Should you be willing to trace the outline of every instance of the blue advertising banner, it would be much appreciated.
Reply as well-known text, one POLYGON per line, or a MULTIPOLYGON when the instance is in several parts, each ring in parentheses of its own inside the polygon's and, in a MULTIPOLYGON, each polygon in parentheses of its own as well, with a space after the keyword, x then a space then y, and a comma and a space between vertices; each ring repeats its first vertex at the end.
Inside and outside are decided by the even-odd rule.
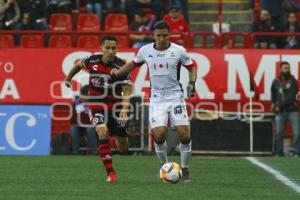
POLYGON ((27 105, 0 105, 0 154, 13 155, 49 155, 50 153, 51 120, 50 112, 51 106, 27 105))

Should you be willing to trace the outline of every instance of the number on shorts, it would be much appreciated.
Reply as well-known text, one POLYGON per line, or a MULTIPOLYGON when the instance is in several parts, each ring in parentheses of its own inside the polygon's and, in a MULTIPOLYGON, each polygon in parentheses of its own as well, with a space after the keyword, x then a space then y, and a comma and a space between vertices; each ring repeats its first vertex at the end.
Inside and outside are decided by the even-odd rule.
POLYGON ((174 108, 174 114, 182 114, 182 107, 183 106, 179 105, 175 107, 174 108))

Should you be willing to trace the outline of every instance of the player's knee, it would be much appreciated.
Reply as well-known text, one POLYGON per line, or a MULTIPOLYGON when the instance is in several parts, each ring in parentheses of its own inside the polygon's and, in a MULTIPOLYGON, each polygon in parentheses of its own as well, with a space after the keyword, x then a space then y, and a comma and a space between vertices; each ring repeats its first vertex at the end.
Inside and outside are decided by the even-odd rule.
POLYGON ((102 125, 97 125, 96 127, 96 131, 99 138, 100 139, 106 139, 108 136, 108 129, 106 125, 104 124, 100 124, 102 125))
POLYGON ((189 143, 191 139, 190 140, 190 135, 188 134, 186 135, 184 135, 180 137, 180 142, 183 144, 188 144, 189 143))
POLYGON ((162 138, 155 138, 155 143, 159 145, 163 144, 166 140, 163 136, 162 138))

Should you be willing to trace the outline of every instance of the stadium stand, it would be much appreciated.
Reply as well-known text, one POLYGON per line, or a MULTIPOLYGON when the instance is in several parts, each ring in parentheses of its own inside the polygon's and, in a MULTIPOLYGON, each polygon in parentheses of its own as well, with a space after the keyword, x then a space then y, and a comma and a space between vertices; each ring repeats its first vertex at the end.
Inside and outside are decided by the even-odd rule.
POLYGON ((43 38, 41 35, 23 35, 21 38, 21 40, 20 47, 25 48, 42 48, 44 47, 44 43, 43 38))
POLYGON ((72 21, 71 16, 72 15, 68 14, 61 13, 51 14, 50 19, 49 26, 50 30, 55 31, 71 31, 72 29, 72 21))
POLYGON ((0 34, 0 48, 11 48, 15 47, 13 35, 7 34, 0 34))
POLYGON ((116 14, 110 13, 112 14, 108 14, 105 19, 105 30, 108 31, 128 31, 128 18, 126 14, 116 14))
POLYGON ((76 47, 79 48, 99 48, 100 42, 99 37, 96 35, 83 35, 78 37, 76 47))
POLYGON ((98 16, 95 14, 79 14, 77 25, 77 30, 80 31, 99 31, 101 27, 101 25, 98 16))
POLYGON ((47 45, 51 48, 72 48, 72 43, 71 36, 67 35, 52 35, 51 37, 50 35, 49 45, 47 45))

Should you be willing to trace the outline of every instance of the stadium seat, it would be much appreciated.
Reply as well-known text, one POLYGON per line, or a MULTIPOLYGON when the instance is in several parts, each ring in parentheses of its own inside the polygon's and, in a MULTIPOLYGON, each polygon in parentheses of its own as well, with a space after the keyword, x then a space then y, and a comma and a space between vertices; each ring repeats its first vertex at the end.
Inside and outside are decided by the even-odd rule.
POLYGON ((99 48, 100 44, 100 41, 98 36, 94 35, 81 35, 83 36, 79 36, 77 40, 77 45, 75 45, 79 48, 99 48))
POLYGON ((100 29, 100 22, 98 16, 95 14, 80 14, 78 18, 77 26, 77 30, 82 31, 99 31, 100 29))
POLYGON ((44 43, 43 38, 41 35, 23 35, 21 38, 21 40, 20 47, 25 48, 42 48, 44 47, 44 43))
POLYGON ((70 14, 56 13, 57 14, 53 14, 50 16, 50 20, 49 24, 50 30, 55 31, 71 31, 72 29, 72 23, 71 16, 70 14))
POLYGON ((15 47, 14 40, 14 39, 12 35, 0 34, 0 48, 11 48, 15 47))
POLYGON ((117 37, 118 41, 118 48, 128 48, 130 47, 129 40, 128 36, 126 35, 114 35, 117 37))
POLYGON ((128 31, 128 19, 126 14, 116 14, 110 13, 112 14, 108 14, 105 19, 105 30, 108 31, 128 31))
POLYGON ((67 35, 52 35, 50 38, 49 43, 49 47, 52 48, 72 48, 72 45, 71 36, 67 35))

